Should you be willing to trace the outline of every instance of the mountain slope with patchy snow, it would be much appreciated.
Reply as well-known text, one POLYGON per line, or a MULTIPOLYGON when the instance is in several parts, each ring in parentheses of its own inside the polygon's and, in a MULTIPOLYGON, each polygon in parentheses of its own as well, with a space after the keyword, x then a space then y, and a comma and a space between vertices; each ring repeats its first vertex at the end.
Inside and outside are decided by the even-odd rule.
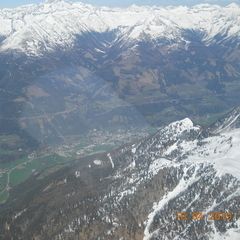
MULTIPOLYGON (((7 221, 9 228, 1 228, 0 235, 18 238, 58 239, 95 239, 99 236, 101 239, 150 240, 238 240, 240 236, 239 212, 240 204, 240 151, 240 141, 239 116, 232 121, 233 117, 240 112, 237 108, 215 123, 220 128, 220 121, 224 125, 229 121, 234 127, 213 133, 214 127, 204 128, 196 125, 188 118, 174 122, 160 129, 154 135, 108 153, 83 159, 71 167, 54 175, 46 181, 41 183, 37 181, 39 187, 35 196, 25 196, 19 206, 12 210, 9 217, 1 222, 7 221), (221 218, 211 219, 213 212, 228 213, 234 214, 232 219, 221 218), (204 217, 200 220, 192 220, 193 212, 201 212, 204 217), (187 220, 178 220, 176 216, 180 212, 187 212, 187 220), (35 230, 31 227, 33 223, 38 226, 35 230), (101 165, 96 165, 96 160, 101 161, 101 165), (19 217, 13 218, 11 214, 19 217), (35 209, 41 209, 40 213, 35 209), (42 217, 42 211, 46 216, 42 217), (89 164, 93 165, 89 169, 89 164), (24 200, 28 198, 28 203, 24 200), (34 219, 30 216, 34 215, 34 219)), ((31 185, 35 182, 31 179, 31 185)))

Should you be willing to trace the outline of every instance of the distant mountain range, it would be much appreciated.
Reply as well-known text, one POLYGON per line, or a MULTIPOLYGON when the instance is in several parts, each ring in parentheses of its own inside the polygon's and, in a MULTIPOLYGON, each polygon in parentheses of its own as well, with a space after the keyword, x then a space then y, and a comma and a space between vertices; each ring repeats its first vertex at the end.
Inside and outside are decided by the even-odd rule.
POLYGON ((196 125, 188 118, 170 124, 161 128, 152 136, 124 146, 114 151, 81 159, 72 166, 58 171, 43 179, 36 175, 12 191, 10 201, 1 209, 0 220, 0 235, 3 239, 76 240, 104 239, 145 240, 238 240, 240 236, 240 166, 239 162, 240 154, 240 108, 236 108, 207 128, 196 125), (177 218, 180 213, 188 215, 182 219, 177 218), (201 218, 196 220, 196 214, 202 214, 201 218))
POLYGON ((76 43, 78 36, 87 33, 105 33, 110 32, 114 33, 111 39, 102 39, 92 36, 99 48, 90 49, 94 52, 105 53, 109 48, 122 42, 122 47, 131 44, 137 47, 137 42, 148 40, 164 39, 175 44, 176 49, 178 44, 185 45, 186 49, 190 43, 188 38, 184 35, 186 31, 199 32, 198 38, 201 42, 207 46, 214 43, 220 44, 240 36, 239 18, 240 8, 237 4, 231 4, 226 7, 222 7, 215 5, 204 4, 191 7, 167 7, 133 6, 124 9, 101 7, 97 7, 81 3, 75 3, 59 0, 61 1, 46 1, 45 3, 37 5, 28 5, 12 9, 2 9, 0 12, 0 21, 2 26, 0 30, 1 40, 1 51, 16 50, 26 53, 28 55, 41 55, 45 53, 54 51, 60 47, 66 50, 73 48, 76 43))
POLYGON ((85 134, 89 129, 98 128, 116 129, 125 127, 154 125, 159 126, 189 116, 195 122, 208 125, 231 108, 240 104, 239 92, 240 88, 239 76, 240 72, 240 7, 234 3, 224 7, 205 4, 192 7, 167 7, 133 6, 122 9, 118 8, 96 7, 81 3, 58 1, 48 1, 41 4, 23 6, 13 9, 0 9, 0 134, 17 134, 33 145, 55 143, 66 141, 74 135, 85 134))

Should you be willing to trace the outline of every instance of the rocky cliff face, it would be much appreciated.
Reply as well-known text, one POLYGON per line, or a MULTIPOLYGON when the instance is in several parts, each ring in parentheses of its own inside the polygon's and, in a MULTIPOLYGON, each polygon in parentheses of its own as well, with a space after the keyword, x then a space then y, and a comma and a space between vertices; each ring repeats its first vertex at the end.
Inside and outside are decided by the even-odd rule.
POLYGON ((47 179, 41 180, 36 177, 25 183, 19 189, 29 189, 24 193, 20 193, 16 189, 12 198, 4 207, 1 214, 1 236, 5 239, 128 239, 157 239, 161 240, 178 239, 200 240, 225 239, 237 240, 240 236, 239 212, 240 206, 240 166, 239 162, 240 130, 238 126, 239 118, 239 108, 237 108, 208 128, 204 128, 194 125, 191 120, 187 118, 170 124, 159 129, 157 133, 150 137, 108 153, 94 156, 79 160, 74 166, 57 172, 47 179), (187 219, 179 219, 177 214, 181 212, 187 213, 187 219), (201 220, 193 218, 198 211, 203 214, 201 220), (18 195, 17 204, 15 199, 18 195))

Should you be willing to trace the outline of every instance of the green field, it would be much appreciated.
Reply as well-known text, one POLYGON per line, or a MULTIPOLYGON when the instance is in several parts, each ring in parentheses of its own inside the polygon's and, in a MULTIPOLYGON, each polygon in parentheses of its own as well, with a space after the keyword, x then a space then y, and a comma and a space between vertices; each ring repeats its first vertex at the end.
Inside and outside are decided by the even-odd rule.
POLYGON ((0 148, 0 156, 3 155, 10 155, 14 153, 15 152, 11 150, 7 150, 0 148))
POLYGON ((0 192, 4 190, 7 183, 7 174, 6 173, 2 173, 1 175, 0 173, 0 192))
POLYGON ((9 193, 6 191, 2 192, 0 192, 0 204, 5 203, 3 202, 7 201, 8 197, 9 197, 9 193))
POLYGON ((47 156, 34 159, 30 160, 27 161, 15 168, 10 174, 10 186, 12 187, 17 185, 28 179, 31 175, 37 172, 41 172, 48 169, 63 163, 65 163, 69 161, 69 159, 54 154, 54 155, 47 156))
POLYGON ((27 156, 20 158, 14 161, 11 161, 0 163, 0 169, 10 170, 11 169, 15 167, 15 166, 25 162, 28 160, 27 156))
POLYGON ((96 145, 98 146, 94 146, 92 149, 92 152, 95 153, 104 152, 112 150, 113 146, 111 145, 96 145))
POLYGON ((51 155, 41 157, 37 157, 32 159, 26 157, 19 159, 15 161, 4 163, 0 163, 0 168, 6 172, 0 175, 0 204, 7 200, 9 195, 6 189, 7 185, 12 188, 25 181, 31 176, 36 173, 41 173, 41 176, 46 176, 51 173, 61 168, 65 164, 74 159, 71 158, 63 157, 56 154, 49 154, 51 155), (9 177, 9 182, 7 181, 9 177))

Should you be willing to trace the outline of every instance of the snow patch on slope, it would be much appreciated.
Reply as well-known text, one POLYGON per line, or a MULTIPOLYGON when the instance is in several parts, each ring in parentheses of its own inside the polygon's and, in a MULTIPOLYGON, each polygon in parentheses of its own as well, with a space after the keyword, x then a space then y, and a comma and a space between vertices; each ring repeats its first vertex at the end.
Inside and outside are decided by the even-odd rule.
POLYGON ((107 155, 110 161, 112 168, 114 168, 114 163, 110 153, 107 154, 107 155))
MULTIPOLYGON (((240 163, 239 165, 240 157, 240 129, 235 129, 230 131, 219 136, 210 137, 204 140, 205 144, 197 147, 191 151, 190 151, 191 147, 188 151, 190 153, 185 161, 197 163, 206 162, 213 164, 218 173, 219 176, 226 174, 230 174, 239 179, 240 179, 240 163)), ((186 149, 190 143, 185 142, 181 146, 186 149)))
POLYGON ((194 172, 190 178, 187 177, 187 172, 189 169, 190 168, 185 168, 184 171, 184 173, 181 179, 176 187, 170 192, 165 195, 159 202, 154 204, 153 209, 153 211, 148 215, 148 219, 146 223, 146 226, 144 232, 144 238, 142 239, 147 240, 151 238, 151 236, 156 232, 150 233, 150 228, 154 219, 155 215, 162 210, 167 203, 172 199, 173 199, 183 192, 187 190, 189 186, 190 186, 196 182, 197 180, 198 182, 199 177, 196 177, 198 169, 197 167, 196 167, 194 172))
POLYGON ((211 240, 239 240, 240 238, 240 220, 238 220, 237 222, 236 220, 237 227, 235 228, 231 228, 226 231, 227 232, 222 234, 216 231, 215 232, 215 233, 211 235, 211 240))

